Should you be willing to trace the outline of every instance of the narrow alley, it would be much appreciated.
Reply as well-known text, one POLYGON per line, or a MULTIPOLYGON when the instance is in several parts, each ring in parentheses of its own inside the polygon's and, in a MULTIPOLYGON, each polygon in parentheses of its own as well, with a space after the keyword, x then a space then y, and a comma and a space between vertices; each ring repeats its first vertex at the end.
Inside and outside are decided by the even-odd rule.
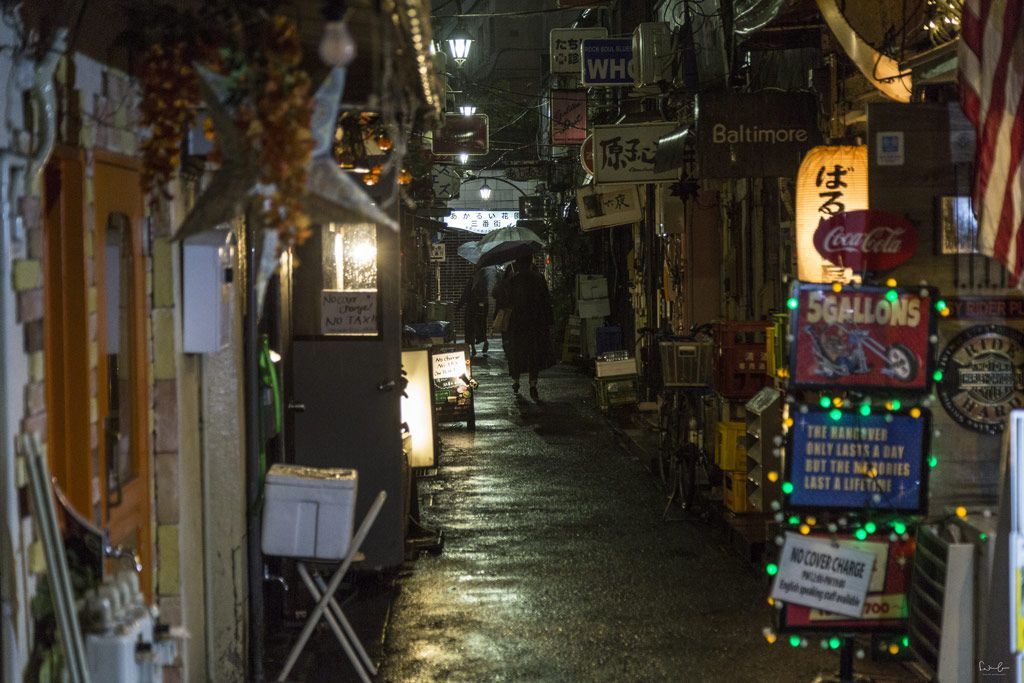
POLYGON ((474 366, 479 382, 476 433, 454 424, 442 431, 443 446, 436 475, 421 481, 423 523, 445 532, 445 550, 438 556, 423 555, 402 577, 385 644, 383 681, 692 681, 682 671, 708 681, 810 680, 818 670, 834 668, 834 658, 814 650, 803 651, 766 647, 759 631, 769 623, 763 576, 723 545, 722 535, 707 525, 690 521, 663 521, 664 495, 645 464, 629 456, 595 406, 590 378, 565 364, 543 373, 540 383, 542 403, 513 398, 501 350, 474 366))

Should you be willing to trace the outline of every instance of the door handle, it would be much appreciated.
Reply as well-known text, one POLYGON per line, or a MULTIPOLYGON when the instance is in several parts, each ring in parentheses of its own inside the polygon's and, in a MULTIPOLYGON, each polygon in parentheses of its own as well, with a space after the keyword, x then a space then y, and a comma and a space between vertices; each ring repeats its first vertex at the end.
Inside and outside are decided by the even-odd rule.
POLYGON ((288 410, 295 412, 303 412, 307 409, 304 403, 290 401, 287 406, 288 410))
POLYGON ((390 379, 386 380, 382 380, 377 386, 377 390, 381 392, 388 392, 392 391, 396 388, 397 384, 394 379, 390 379))

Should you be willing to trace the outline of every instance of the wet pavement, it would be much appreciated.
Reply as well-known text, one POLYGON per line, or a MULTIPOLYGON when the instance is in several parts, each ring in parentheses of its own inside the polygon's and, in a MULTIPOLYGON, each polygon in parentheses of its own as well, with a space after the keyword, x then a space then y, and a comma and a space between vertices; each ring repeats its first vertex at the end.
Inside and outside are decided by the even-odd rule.
POLYGON ((381 681, 811 681, 817 672, 835 668, 838 657, 814 648, 799 650, 765 643, 760 631, 769 621, 763 576, 728 547, 720 532, 700 522, 662 521, 663 496, 644 463, 626 453, 595 406, 589 377, 569 366, 559 366, 543 373, 540 387, 543 404, 513 399, 500 350, 474 366, 478 380, 476 433, 459 424, 442 427, 443 448, 436 474, 420 481, 423 523, 443 531, 447 542, 440 556, 423 556, 403 571, 384 643, 381 681))

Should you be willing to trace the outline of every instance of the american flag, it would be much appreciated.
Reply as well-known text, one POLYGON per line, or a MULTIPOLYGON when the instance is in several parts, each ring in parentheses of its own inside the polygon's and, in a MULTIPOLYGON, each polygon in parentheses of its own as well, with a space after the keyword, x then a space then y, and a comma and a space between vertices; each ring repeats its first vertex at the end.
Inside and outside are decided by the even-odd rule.
POLYGON ((979 244, 982 251, 1004 264, 1017 285, 1024 274, 1024 176, 1021 163, 1024 148, 1024 0, 966 0, 963 6, 959 52, 959 72, 962 106, 977 133, 977 145, 973 199, 975 212, 979 220, 979 244))

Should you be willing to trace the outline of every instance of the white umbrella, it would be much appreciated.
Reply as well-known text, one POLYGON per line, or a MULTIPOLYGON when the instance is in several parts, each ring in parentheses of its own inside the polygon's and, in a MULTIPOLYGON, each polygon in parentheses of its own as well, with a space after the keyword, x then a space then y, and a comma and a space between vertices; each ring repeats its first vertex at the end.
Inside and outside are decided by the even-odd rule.
POLYGON ((476 264, 480 259, 482 254, 477 241, 470 241, 459 246, 457 250, 458 255, 471 263, 476 264))

